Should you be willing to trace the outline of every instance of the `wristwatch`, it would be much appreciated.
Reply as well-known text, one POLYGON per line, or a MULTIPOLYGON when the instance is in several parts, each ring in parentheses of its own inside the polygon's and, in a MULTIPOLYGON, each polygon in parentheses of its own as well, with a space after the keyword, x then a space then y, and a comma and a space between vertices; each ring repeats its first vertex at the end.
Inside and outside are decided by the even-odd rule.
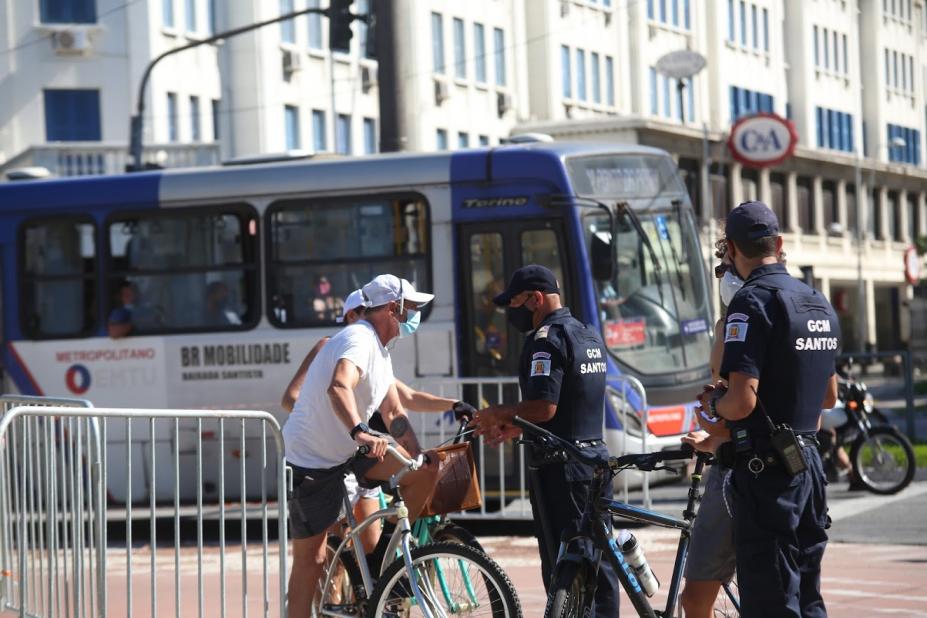
POLYGON ((355 426, 350 430, 350 435, 351 439, 355 439, 356 435, 359 433, 366 433, 370 435, 371 431, 369 427, 366 423, 361 422, 355 426))

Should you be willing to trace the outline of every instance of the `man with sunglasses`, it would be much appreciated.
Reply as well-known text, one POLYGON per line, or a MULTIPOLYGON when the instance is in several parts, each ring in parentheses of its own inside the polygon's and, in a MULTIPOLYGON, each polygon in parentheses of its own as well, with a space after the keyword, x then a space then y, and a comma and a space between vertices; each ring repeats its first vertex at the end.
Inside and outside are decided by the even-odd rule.
MULTIPOLYGON (((519 364, 519 379, 522 401, 515 405, 496 405, 477 412, 473 423, 490 444, 517 437, 521 432, 511 424, 514 417, 519 416, 544 428, 558 436, 603 457, 609 456, 603 440, 606 369, 605 347, 596 329, 575 319, 567 308, 562 306, 558 281, 550 270, 541 265, 527 265, 515 271, 505 291, 492 298, 496 306, 505 307, 508 323, 527 336, 519 364)), ((578 525, 586 502, 593 473, 592 468, 578 462, 544 461, 544 454, 529 449, 528 489, 542 565, 542 577, 547 590, 557 557, 562 531, 578 525)), ((596 616, 613 618, 618 615, 618 579, 609 563, 600 566, 595 602, 596 616)), ((611 497, 612 487, 610 482, 602 494, 611 497)), ((611 531, 610 517, 601 522, 611 531)))
POLYGON ((732 470, 734 541, 742 615, 754 617, 814 617, 827 616, 820 590, 820 574, 828 524, 824 476, 814 438, 822 409, 834 406, 837 392, 834 364, 840 340, 839 321, 831 305, 821 294, 789 275, 779 258, 783 244, 776 215, 762 202, 746 202, 731 211, 726 220, 727 257, 734 272, 745 282, 730 302, 724 328, 724 346, 720 375, 728 385, 710 384, 699 397, 702 411, 726 425, 732 438, 719 449, 719 459, 732 470))

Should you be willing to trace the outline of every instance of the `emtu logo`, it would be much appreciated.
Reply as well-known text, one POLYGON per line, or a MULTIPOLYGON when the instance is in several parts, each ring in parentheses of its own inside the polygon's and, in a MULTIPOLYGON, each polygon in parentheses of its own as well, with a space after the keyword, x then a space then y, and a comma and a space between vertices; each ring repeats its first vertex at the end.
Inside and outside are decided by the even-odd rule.
POLYGON ((89 371, 84 365, 78 364, 74 364, 66 370, 65 377, 65 382, 68 389, 75 395, 81 395, 85 393, 89 390, 91 383, 91 376, 89 371))

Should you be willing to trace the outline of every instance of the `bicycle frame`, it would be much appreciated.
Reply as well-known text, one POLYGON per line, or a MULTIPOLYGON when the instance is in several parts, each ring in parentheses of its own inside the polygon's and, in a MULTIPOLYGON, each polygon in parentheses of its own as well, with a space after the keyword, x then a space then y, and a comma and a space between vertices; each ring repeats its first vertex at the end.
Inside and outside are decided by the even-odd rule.
MULTIPOLYGON (((673 616, 685 565, 695 512, 694 508, 700 496, 699 490, 704 466, 710 456, 698 454, 689 492, 687 505, 682 519, 634 506, 618 501, 601 497, 591 502, 583 514, 579 530, 572 532, 561 541, 557 561, 587 558, 582 553, 578 554, 567 551, 573 541, 591 539, 595 548, 592 564, 597 575, 603 555, 612 566, 628 597, 638 614, 649 618, 658 616, 634 573, 603 520, 604 516, 614 515, 631 520, 680 530, 680 537, 666 604, 661 616, 673 616)), ((590 495, 600 495, 603 487, 614 474, 599 468, 590 487, 590 495)))

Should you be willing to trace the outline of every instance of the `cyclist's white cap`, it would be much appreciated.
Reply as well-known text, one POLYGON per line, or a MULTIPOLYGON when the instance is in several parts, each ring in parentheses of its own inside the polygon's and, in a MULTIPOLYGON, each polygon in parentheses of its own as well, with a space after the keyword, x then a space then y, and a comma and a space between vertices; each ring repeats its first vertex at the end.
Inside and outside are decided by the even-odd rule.
POLYGON ((336 318, 336 322, 340 323, 344 322, 345 318, 349 312, 364 306, 364 299, 362 289, 357 289, 350 293, 345 300, 341 316, 336 318))
POLYGON ((386 304, 391 301, 400 301, 400 299, 416 303, 420 306, 428 303, 434 298, 433 294, 417 292, 412 284, 408 281, 389 274, 384 274, 376 277, 362 288, 366 307, 378 307, 386 304))

